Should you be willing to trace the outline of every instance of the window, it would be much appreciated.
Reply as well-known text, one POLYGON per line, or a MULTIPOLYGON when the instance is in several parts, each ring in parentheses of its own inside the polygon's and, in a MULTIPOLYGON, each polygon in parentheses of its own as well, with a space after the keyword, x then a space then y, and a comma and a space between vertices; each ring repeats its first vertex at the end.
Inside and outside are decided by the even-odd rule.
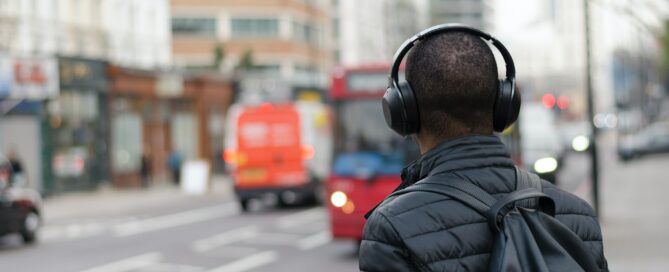
POLYGON ((234 18, 231 22, 231 35, 236 38, 243 37, 245 38, 250 37, 279 37, 279 24, 277 19, 267 18, 258 18, 254 19, 250 18, 234 18))
POLYGON ((316 45, 318 44, 318 34, 319 36, 318 30, 314 27, 310 25, 298 22, 293 22, 293 35, 294 39, 311 44, 316 45))
POLYGON ((296 65, 294 68, 295 73, 294 75, 294 79, 301 84, 314 85, 318 84, 320 75, 317 67, 309 65, 296 65))
POLYGON ((71 90, 63 90, 57 98, 52 103, 58 107, 62 116, 70 122, 77 122, 82 121, 89 122, 93 122, 99 118, 99 114, 98 107, 99 103, 97 94, 93 92, 82 92, 71 90))
POLYGON ((180 17, 172 18, 172 34, 198 35, 203 35, 216 36, 216 18, 194 18, 180 17))
POLYGON ((187 159, 196 158, 198 154, 198 142, 199 136, 197 126, 197 120, 194 114, 190 112, 178 112, 173 115, 171 122, 171 130, 172 146, 176 152, 180 152, 183 157, 187 159))
POLYGON ((482 20, 483 16, 481 12, 469 12, 471 13, 465 12, 447 12, 442 14, 441 15, 441 16, 449 20, 459 20, 463 21, 472 20, 482 20))
POLYGON ((339 18, 333 18, 332 20, 333 34, 335 38, 338 38, 340 35, 340 29, 339 22, 339 18))
POLYGON ((114 171, 126 173, 139 170, 140 166, 140 161, 142 149, 142 123, 141 116, 135 113, 122 113, 112 119, 112 146, 111 150, 112 156, 112 168, 114 171))
POLYGON ((263 65, 256 65, 254 68, 254 70, 261 71, 265 74, 268 75, 280 75, 280 68, 281 68, 279 64, 265 64, 263 65))

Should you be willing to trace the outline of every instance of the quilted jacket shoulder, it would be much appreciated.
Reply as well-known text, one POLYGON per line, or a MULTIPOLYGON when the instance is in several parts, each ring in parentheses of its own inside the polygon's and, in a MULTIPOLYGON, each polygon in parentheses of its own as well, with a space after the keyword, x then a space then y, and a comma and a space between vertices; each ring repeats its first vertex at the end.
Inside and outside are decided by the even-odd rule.
MULTIPOLYGON (((492 247, 493 234, 489 229, 485 218, 469 207, 449 197, 427 192, 412 192, 387 199, 373 212, 366 223, 360 251, 360 270, 365 271, 486 271, 492 247)), ((583 200, 559 189, 544 180, 544 192, 556 201, 556 218, 577 234, 591 250, 603 271, 607 271, 607 265, 604 257, 601 231, 593 209, 583 200)), ((457 155, 454 160, 447 160, 454 168, 439 174, 445 179, 455 178, 472 182, 497 198, 504 196, 515 189, 515 171, 512 161, 490 165, 495 156, 485 156, 472 160, 471 156, 466 160, 481 166, 461 168, 457 165, 463 163, 457 155)), ((475 141, 473 146, 468 146, 469 154, 477 154, 471 150, 476 147, 475 141)), ((440 163, 438 159, 432 168, 440 163)))

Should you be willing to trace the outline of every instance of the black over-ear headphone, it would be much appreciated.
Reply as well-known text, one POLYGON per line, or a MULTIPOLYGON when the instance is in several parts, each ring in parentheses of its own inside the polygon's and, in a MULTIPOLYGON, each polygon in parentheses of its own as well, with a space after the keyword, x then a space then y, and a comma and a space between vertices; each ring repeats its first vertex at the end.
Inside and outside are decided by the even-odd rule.
POLYGON ((484 32, 467 26, 455 24, 444 24, 431 27, 422 31, 405 41, 396 52, 389 76, 389 85, 382 101, 384 115, 387 125, 402 136, 418 133, 420 126, 419 112, 416 97, 408 81, 400 82, 398 78, 399 67, 404 57, 417 41, 423 40, 440 33, 451 32, 462 32, 472 34, 489 41, 496 47, 503 57, 506 67, 506 79, 499 80, 493 112, 493 130, 501 132, 517 120, 520 107, 520 95, 515 92, 515 67, 511 55, 501 42, 484 32))

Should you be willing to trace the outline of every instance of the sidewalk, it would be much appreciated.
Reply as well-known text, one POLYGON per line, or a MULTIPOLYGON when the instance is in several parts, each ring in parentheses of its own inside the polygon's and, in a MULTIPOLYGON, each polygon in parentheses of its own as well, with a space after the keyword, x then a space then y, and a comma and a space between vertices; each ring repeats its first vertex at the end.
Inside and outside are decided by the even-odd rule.
POLYGON ((98 217, 121 215, 133 210, 149 210, 162 207, 172 207, 189 202, 201 202, 230 199, 232 195, 232 188, 227 176, 221 175, 212 176, 212 185, 210 191, 203 195, 188 195, 182 192, 180 188, 170 183, 160 183, 148 188, 119 189, 104 187, 92 192, 73 192, 45 199, 43 205, 44 218, 46 222, 89 216, 98 217))
POLYGON ((663 155, 646 157, 626 163, 617 162, 612 145, 601 145, 607 149, 602 151, 602 173, 600 182, 601 212, 600 220, 602 224, 604 239, 604 247, 611 271, 669 271, 669 251, 667 247, 669 243, 669 205, 666 201, 669 197, 669 180, 666 171, 669 167, 669 155, 663 155))

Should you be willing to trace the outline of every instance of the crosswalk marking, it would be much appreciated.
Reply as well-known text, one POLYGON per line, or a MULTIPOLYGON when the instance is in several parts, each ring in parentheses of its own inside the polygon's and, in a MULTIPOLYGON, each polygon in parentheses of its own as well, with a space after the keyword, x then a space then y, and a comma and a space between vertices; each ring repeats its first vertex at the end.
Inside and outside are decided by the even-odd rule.
POLYGON ((301 237, 300 235, 281 233, 261 233, 252 239, 246 240, 245 243, 257 245, 293 245, 301 237))
POLYGON ((236 229, 226 232, 210 237, 198 240, 193 243, 191 248, 196 252, 204 252, 210 250, 214 248, 233 243, 253 238, 258 236, 258 226, 252 225, 236 229))
POLYGON ((311 222, 319 220, 326 220, 326 215, 325 210, 321 207, 315 207, 299 212, 295 213, 279 218, 276 222, 277 227, 281 229, 290 229, 311 222))
POLYGON ((152 265, 160 261, 163 256, 158 252, 150 252, 148 253, 124 259, 110 263, 100 266, 88 269, 81 272, 120 272, 136 270, 142 269, 152 265))
POLYGON ((303 250, 308 250, 313 249, 331 242, 332 241, 332 237, 329 231, 322 231, 320 232, 302 239, 298 241, 297 245, 298 249, 303 250))
POLYGON ((193 210, 172 214, 140 220, 118 225, 114 227, 114 232, 118 237, 128 236, 180 226, 229 216, 237 214, 239 210, 237 203, 228 203, 226 204, 193 210))
POLYGON ((241 259, 232 262, 213 269, 208 272, 241 272, 246 271, 266 265, 275 261, 278 259, 278 254, 273 251, 266 251, 241 259))

